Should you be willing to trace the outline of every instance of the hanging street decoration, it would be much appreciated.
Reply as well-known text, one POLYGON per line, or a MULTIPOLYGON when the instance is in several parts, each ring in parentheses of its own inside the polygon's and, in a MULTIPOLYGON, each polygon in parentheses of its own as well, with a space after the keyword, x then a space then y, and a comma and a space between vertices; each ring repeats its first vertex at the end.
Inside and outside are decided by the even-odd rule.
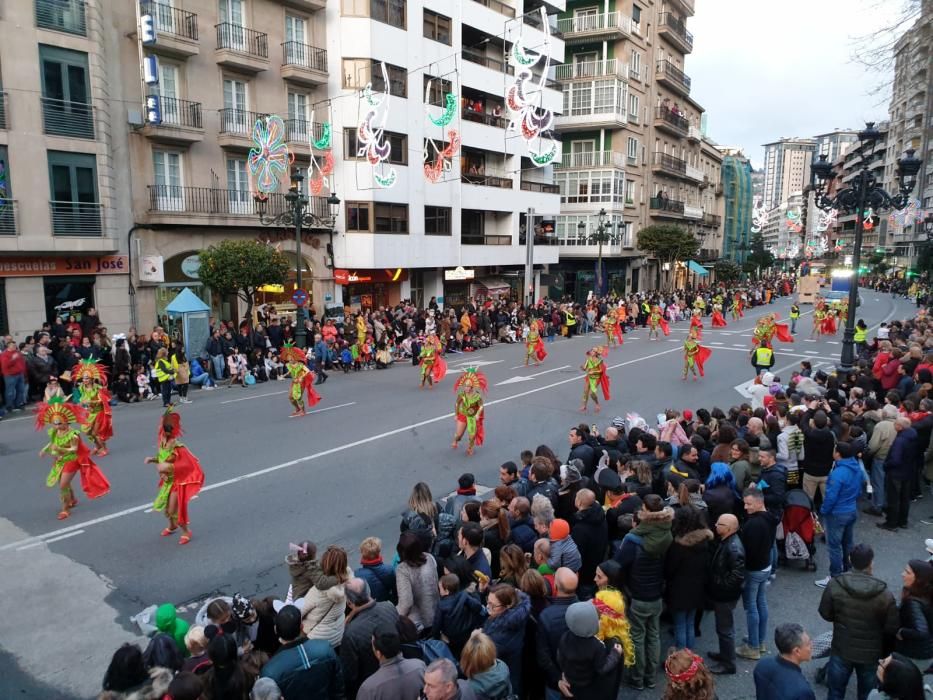
POLYGON ((913 198, 903 210, 894 210, 888 215, 889 229, 893 235, 898 235, 903 234, 906 227, 910 225, 922 223, 925 213, 921 208, 921 201, 913 198))
POLYGON ((449 126, 456 116, 457 95, 451 92, 445 94, 445 108, 443 113, 436 118, 427 108, 430 103, 430 96, 433 80, 427 79, 425 89, 425 95, 426 115, 429 122, 440 129, 441 138, 439 143, 431 135, 429 126, 426 130, 426 135, 423 152, 424 172, 426 179, 434 184, 441 181, 444 176, 452 170, 453 158, 459 153, 461 138, 458 129, 450 128, 446 131, 446 145, 444 142, 445 128, 449 126))
POLYGON ((384 133, 390 109, 388 100, 389 82, 385 63, 380 63, 385 92, 378 96, 372 89, 372 83, 368 83, 362 92, 361 107, 365 101, 366 111, 357 128, 357 138, 359 146, 357 155, 367 159, 372 168, 372 179, 380 187, 389 189, 396 183, 397 175, 395 168, 386 164, 391 154, 391 145, 386 138, 384 133))
POLYGON ((786 229, 794 233, 799 233, 802 231, 801 216, 801 211, 799 207, 792 209, 788 209, 785 216, 786 220, 786 229))
POLYGON ((253 147, 248 154, 248 167, 256 182, 257 189, 264 195, 278 191, 281 178, 287 173, 290 162, 289 151, 285 142, 285 128, 283 120, 277 115, 262 116, 255 122, 252 133, 253 147))
MULTIPOLYGON (((332 118, 329 113, 328 120, 322 124, 322 135, 315 140, 313 130, 309 135, 309 140, 312 146, 309 166, 307 172, 309 188, 312 195, 317 196, 321 194, 325 187, 330 188, 329 176, 334 172, 335 160, 331 143, 332 125, 332 118), (315 154, 315 150, 324 152, 320 159, 315 154)), ((311 111, 311 124, 314 125, 314 111, 311 111)))
POLYGON ((757 200, 754 206, 752 216, 752 223, 750 229, 751 233, 760 233, 767 223, 768 213, 766 209, 764 208, 762 200, 757 200))
POLYGON ((507 130, 517 132, 525 142, 531 162, 537 167, 548 165, 556 158, 558 151, 558 142, 548 135, 553 125, 554 118, 553 113, 542 106, 543 92, 550 64, 550 30, 545 6, 539 8, 541 16, 540 24, 545 38, 542 52, 538 53, 528 50, 523 43, 524 22, 519 22, 519 34, 512 46, 510 60, 515 67, 515 82, 506 90, 505 101, 511 117, 507 130), (542 68, 540 77, 536 79, 531 69, 539 63, 542 68))
POLYGON ((871 231, 874 227, 874 223, 873 219, 874 213, 872 208, 869 208, 863 212, 863 231, 871 231))
POLYGON ((819 210, 819 217, 816 226, 816 231, 822 233, 830 229, 836 222, 838 215, 838 210, 834 208, 827 210, 819 210))

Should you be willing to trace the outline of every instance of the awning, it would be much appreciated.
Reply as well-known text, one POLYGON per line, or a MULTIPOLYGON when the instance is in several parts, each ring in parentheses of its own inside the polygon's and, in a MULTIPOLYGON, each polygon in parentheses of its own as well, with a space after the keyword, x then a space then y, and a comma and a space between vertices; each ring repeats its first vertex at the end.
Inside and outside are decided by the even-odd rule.
POLYGON ((697 261, 689 260, 688 259, 687 264, 688 269, 693 273, 701 276, 709 274, 708 270, 696 262, 697 261))
POLYGON ((511 286, 508 282, 501 278, 495 277, 489 277, 476 280, 474 284, 485 289, 489 295, 495 295, 503 293, 509 293, 511 290, 511 286))

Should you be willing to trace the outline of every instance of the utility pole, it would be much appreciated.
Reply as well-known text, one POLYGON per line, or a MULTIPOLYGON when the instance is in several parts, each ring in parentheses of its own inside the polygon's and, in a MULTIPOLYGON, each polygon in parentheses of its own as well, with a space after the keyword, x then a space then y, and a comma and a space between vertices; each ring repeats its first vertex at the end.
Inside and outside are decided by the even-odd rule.
POLYGON ((526 238, 526 255, 524 275, 524 297, 526 300, 526 306, 532 306, 535 302, 535 292, 533 286, 533 280, 534 276, 533 265, 535 227, 534 222, 534 208, 528 208, 526 216, 525 232, 526 238))

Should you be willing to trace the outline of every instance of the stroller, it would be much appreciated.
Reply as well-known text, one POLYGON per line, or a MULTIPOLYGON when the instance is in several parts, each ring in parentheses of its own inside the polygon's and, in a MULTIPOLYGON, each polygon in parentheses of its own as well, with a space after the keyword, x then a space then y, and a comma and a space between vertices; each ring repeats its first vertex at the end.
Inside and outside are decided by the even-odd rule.
POLYGON ((778 560, 780 565, 785 566, 791 561, 805 561, 805 570, 816 571, 815 547, 816 522, 814 517, 812 501, 806 493, 799 489, 793 489, 787 492, 782 520, 777 533, 778 560))

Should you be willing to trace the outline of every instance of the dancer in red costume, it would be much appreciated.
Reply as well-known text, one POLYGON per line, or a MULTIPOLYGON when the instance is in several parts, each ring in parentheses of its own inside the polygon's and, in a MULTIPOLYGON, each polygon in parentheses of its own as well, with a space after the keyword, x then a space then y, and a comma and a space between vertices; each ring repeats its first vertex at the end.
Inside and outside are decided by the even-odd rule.
POLYGON ((290 343, 286 343, 279 354, 280 359, 285 362, 288 371, 292 379, 290 390, 290 401, 295 409, 290 417, 302 416, 306 415, 304 398, 306 394, 309 406, 315 406, 321 398, 314 388, 315 375, 306 365, 307 360, 305 352, 290 343))
POLYGON ((703 326, 700 314, 701 313, 699 309, 694 309, 692 312, 690 324, 690 332, 695 332, 697 339, 702 339, 702 334, 703 326))
POLYGON ((164 512, 169 522, 168 526, 162 530, 161 535, 165 538, 181 527, 182 535, 179 540, 179 545, 187 545, 193 536, 189 528, 188 506, 191 499, 199 492, 204 482, 204 475, 198 460, 185 446, 178 441, 183 435, 180 422, 180 416, 170 408, 162 416, 159 431, 159 443, 157 456, 145 458, 145 464, 155 464, 160 477, 158 494, 153 504, 153 510, 164 512))
POLYGON ((110 404, 112 394, 106 389, 107 383, 106 368, 92 357, 76 364, 72 370, 72 379, 78 386, 81 404, 89 413, 83 429, 96 446, 90 455, 105 456, 109 453, 106 444, 113 435, 112 412, 110 404))
POLYGON ((699 377, 705 376, 704 365, 711 355, 711 350, 699 344, 696 329, 691 328, 684 343, 684 366, 682 379, 686 382, 688 374, 692 372, 693 376, 693 381, 697 381, 699 377))
POLYGON ((68 518, 71 511, 78 503, 70 484, 76 473, 80 475, 81 488, 87 497, 93 499, 98 498, 109 492, 111 486, 103 473, 91 459, 89 450, 82 440, 79 429, 71 427, 71 423, 83 424, 87 419, 87 412, 80 406, 68 403, 61 397, 51 397, 48 402, 40 403, 36 410, 36 429, 40 430, 48 426, 49 443, 39 452, 40 457, 50 454, 55 460, 46 480, 47 486, 51 488, 58 484, 60 489, 61 509, 57 516, 60 521, 68 518))
POLYGON ((711 322, 712 327, 717 328, 727 327, 727 323, 722 313, 722 304, 714 304, 711 322))
POLYGON ((605 401, 610 401, 610 383, 604 358, 608 353, 608 347, 602 346, 593 348, 587 352, 586 360, 580 369, 585 373, 584 380, 584 390, 582 398, 581 412, 586 412, 588 403, 591 397, 595 405, 595 412, 599 413, 601 409, 598 397, 597 390, 601 389, 605 401))
POLYGON ((454 385, 454 389, 457 394, 455 403, 456 425, 454 440, 451 445, 451 449, 457 449, 459 442, 466 432, 468 442, 466 453, 469 457, 473 454, 475 446, 484 444, 484 401, 482 396, 488 389, 488 382, 484 374, 475 367, 465 369, 454 385))
POLYGON ((525 341, 526 353, 525 366, 528 366, 530 361, 533 359, 536 366, 547 357, 547 353, 545 349, 542 334, 544 330, 544 322, 539 319, 533 319, 530 324, 528 332, 525 341))

